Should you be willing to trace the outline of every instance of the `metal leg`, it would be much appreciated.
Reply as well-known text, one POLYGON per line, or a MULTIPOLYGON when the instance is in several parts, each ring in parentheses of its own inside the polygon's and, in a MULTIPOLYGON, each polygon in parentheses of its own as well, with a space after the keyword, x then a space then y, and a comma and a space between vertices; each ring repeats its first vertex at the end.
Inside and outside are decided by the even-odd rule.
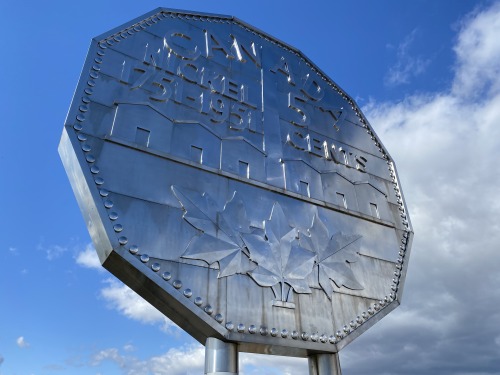
POLYGON ((233 343, 229 343, 213 338, 208 338, 205 345, 205 368, 204 375, 238 375, 238 354, 237 345, 233 343))
POLYGON ((332 354, 315 354, 308 357, 309 369, 309 375, 341 375, 340 363, 338 353, 332 354))

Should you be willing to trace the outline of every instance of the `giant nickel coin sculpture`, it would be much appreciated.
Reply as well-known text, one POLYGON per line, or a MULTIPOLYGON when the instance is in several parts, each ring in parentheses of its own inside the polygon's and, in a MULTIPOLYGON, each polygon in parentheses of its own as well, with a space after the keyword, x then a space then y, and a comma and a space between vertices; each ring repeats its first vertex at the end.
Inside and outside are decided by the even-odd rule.
POLYGON ((333 355, 400 304, 413 232, 393 160, 354 101, 300 51, 234 17, 159 9, 93 39, 64 128, 59 151, 102 265, 209 349, 205 373, 237 373, 237 363, 220 365, 220 361, 233 362, 237 351, 311 357, 311 373, 326 373, 317 354, 333 355))

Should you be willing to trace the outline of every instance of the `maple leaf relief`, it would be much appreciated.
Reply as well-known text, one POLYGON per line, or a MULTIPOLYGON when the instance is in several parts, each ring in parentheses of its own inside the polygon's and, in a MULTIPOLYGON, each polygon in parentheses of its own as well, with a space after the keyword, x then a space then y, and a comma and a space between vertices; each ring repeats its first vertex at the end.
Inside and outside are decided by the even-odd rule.
POLYGON ((252 227, 243 202, 234 192, 221 211, 208 193, 201 193, 177 186, 171 186, 172 191, 180 203, 184 212, 183 219, 199 231, 189 243, 181 257, 187 259, 202 260, 209 265, 218 264, 219 278, 239 274, 248 274, 260 287, 271 287, 277 299, 272 303, 276 306, 293 308, 293 292, 300 294, 312 292, 307 279, 314 270, 320 286, 330 300, 334 290, 333 283, 339 288, 343 287, 354 290, 364 289, 349 265, 359 260, 359 246, 362 235, 337 232, 332 235, 317 214, 313 218, 311 226, 304 234, 290 225, 279 203, 275 202, 268 220, 264 220, 264 229, 252 227))
POLYGON ((248 233, 252 232, 243 202, 236 198, 236 191, 224 207, 223 210, 219 212, 216 204, 207 193, 201 193, 177 186, 170 187, 184 210, 183 218, 201 233, 192 239, 181 257, 187 259, 203 260, 210 265, 218 262, 219 268, 219 278, 241 273, 245 274, 256 267, 245 253, 246 247, 239 233, 248 233))
POLYGON ((337 232, 331 236, 327 228, 317 214, 315 214, 311 227, 307 236, 301 236, 300 240, 303 247, 317 253, 317 258, 315 263, 318 273, 318 280, 319 284, 330 300, 334 290, 331 280, 338 287, 345 287, 352 290, 360 290, 364 289, 357 279, 349 264, 359 260, 359 247, 362 236, 357 234, 346 234, 341 232, 337 232))
POLYGON ((304 248, 299 243, 297 229, 290 226, 286 217, 280 205, 275 202, 269 220, 265 220, 264 236, 252 234, 243 234, 242 238, 250 253, 250 259, 258 264, 257 268, 248 273, 258 285, 265 287, 272 287, 275 294, 283 302, 287 302, 291 296, 290 287, 297 293, 312 293, 305 279, 312 272, 316 254, 304 248), (276 285, 281 287, 275 290, 276 285))

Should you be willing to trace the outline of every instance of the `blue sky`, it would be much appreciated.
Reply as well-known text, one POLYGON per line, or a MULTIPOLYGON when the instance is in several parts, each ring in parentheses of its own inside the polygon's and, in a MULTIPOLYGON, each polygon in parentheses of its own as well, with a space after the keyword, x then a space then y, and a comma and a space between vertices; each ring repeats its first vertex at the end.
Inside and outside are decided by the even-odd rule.
MULTIPOLYGON (((82 3, 55 1, 1 2, 0 11, 4 34, 0 40, 2 88, 0 92, 0 117, 4 134, 0 155, 1 175, 0 194, 2 214, 0 221, 0 375, 49 374, 201 374, 203 367, 203 349, 98 265, 85 225, 56 150, 65 118, 91 38, 160 6, 233 15, 300 49, 357 101, 397 164, 416 235, 413 248, 402 306, 340 352, 344 375, 379 374, 450 374, 471 375, 500 374, 500 270, 500 227, 498 223, 500 174, 500 1, 419 0, 414 2, 369 0, 345 2, 295 1, 210 2, 200 1, 89 1, 82 3)), ((240 361, 243 375, 266 374, 307 374, 306 360, 242 354, 240 361)))

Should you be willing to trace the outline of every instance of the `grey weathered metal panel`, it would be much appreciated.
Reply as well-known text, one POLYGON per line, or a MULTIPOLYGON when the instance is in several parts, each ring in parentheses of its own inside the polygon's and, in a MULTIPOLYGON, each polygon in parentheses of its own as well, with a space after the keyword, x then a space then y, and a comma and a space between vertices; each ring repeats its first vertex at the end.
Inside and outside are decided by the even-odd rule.
POLYGON ((240 350, 298 356, 339 350, 399 305, 413 232, 392 159, 354 101, 300 51, 235 18, 160 8, 94 39, 66 121, 59 150, 102 264, 201 343, 210 337, 239 343, 240 350))

